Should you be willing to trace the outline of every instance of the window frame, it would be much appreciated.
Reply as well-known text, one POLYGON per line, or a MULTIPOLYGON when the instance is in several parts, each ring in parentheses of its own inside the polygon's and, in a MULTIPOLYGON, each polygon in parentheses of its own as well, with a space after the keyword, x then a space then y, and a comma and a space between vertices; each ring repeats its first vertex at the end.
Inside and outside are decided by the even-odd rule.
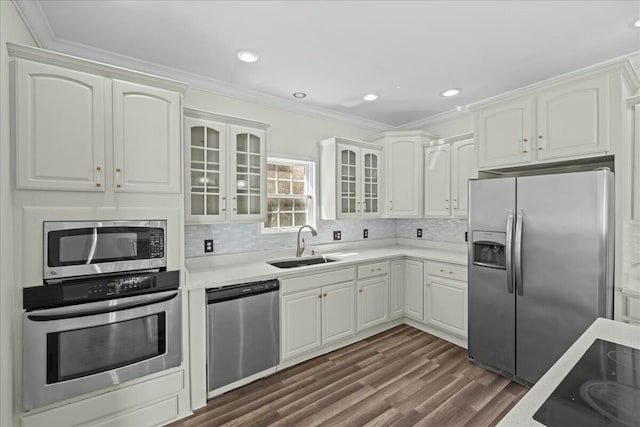
MULTIPOLYGON (((268 170, 268 165, 272 164, 292 166, 305 166, 305 193, 309 198, 307 213, 307 220, 306 224, 316 227, 316 208, 317 204, 316 185, 316 162, 311 160, 307 160, 284 157, 276 157, 269 156, 266 161, 268 170)), ((282 234, 283 233, 296 233, 300 226, 282 227, 265 227, 266 218, 264 222, 259 223, 260 233, 266 235, 282 234)), ((268 207, 269 193, 266 194, 267 204, 265 214, 268 215, 269 211, 268 207)), ((268 190, 266 186, 265 192, 268 190)))

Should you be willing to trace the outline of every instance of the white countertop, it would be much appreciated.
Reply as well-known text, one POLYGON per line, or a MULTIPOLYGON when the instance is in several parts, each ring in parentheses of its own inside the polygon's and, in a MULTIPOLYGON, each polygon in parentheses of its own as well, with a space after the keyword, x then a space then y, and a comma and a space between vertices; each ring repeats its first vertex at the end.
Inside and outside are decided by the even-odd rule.
POLYGON ((627 324, 622 322, 599 318, 589 327, 549 370, 527 393, 498 424, 499 427, 516 426, 545 426, 532 418, 534 414, 579 360, 596 339, 601 339, 635 348, 640 349, 640 327, 627 324))
POLYGON ((292 258, 290 249, 285 254, 281 251, 272 251, 244 254, 237 254, 217 264, 211 259, 211 264, 207 265, 207 260, 197 261, 192 266, 188 266, 188 289, 214 288, 223 286, 277 278, 294 277, 311 273, 338 269, 365 262, 372 262, 406 256, 444 262, 467 265, 467 253, 463 249, 466 244, 448 247, 430 247, 384 242, 383 246, 353 246, 345 245, 341 247, 331 246, 327 248, 318 247, 318 255, 325 255, 340 261, 286 269, 276 268, 265 261, 287 258, 292 258))

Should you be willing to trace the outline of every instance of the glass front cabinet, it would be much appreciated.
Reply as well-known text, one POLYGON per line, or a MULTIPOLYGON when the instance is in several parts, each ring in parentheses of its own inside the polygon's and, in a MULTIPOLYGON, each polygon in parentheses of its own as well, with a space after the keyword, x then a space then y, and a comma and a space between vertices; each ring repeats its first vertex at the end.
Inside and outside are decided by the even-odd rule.
POLYGON ((321 152, 321 162, 320 187, 321 219, 338 219, 376 217, 381 217, 381 206, 382 152, 382 148, 372 144, 340 138, 331 138, 320 142, 321 152), (334 177, 329 177, 331 169, 335 171, 334 177))
POLYGON ((230 221, 243 221, 260 222, 266 218, 266 124, 243 121, 238 125, 233 118, 195 110, 185 109, 184 125, 185 129, 185 223, 210 223, 230 221))

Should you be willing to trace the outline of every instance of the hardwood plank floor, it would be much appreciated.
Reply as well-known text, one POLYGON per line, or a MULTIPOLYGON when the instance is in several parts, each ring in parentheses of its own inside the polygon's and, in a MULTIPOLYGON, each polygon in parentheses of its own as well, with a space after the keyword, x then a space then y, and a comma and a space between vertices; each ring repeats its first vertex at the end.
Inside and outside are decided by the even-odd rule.
POLYGON ((469 426, 478 427, 495 425, 526 392, 526 388, 474 365, 467 360, 466 350, 407 325, 402 325, 349 346, 305 362, 209 400, 207 406, 198 410, 190 417, 174 423, 170 427, 251 426, 469 426))

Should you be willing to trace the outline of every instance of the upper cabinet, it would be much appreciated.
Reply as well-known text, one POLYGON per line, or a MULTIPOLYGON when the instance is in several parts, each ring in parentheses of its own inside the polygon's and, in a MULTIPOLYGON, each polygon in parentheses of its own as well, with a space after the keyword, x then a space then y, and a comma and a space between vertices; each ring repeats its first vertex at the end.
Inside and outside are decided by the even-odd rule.
POLYGON ((395 131, 382 133, 369 138, 370 141, 383 144, 385 149, 386 167, 386 189, 384 203, 384 213, 386 217, 396 218, 417 217, 421 216, 422 210, 422 154, 423 144, 437 139, 434 134, 424 131, 395 131))
POLYGON ((92 191, 104 191, 105 145, 105 79, 100 76, 37 62, 22 60, 14 60, 15 89, 15 123, 17 187, 21 189, 46 189, 92 191), (73 154, 73 162, 68 161, 73 154))
POLYGON ((185 134, 185 223, 211 223, 229 221, 243 221, 260 222, 266 219, 266 124, 185 108, 184 130, 185 134))
POLYGON ((463 139, 450 143, 443 141, 438 145, 425 147, 424 154, 424 217, 466 217, 468 212, 468 180, 476 177, 474 141, 470 139, 463 139))
POLYGON ((180 137, 182 93, 187 85, 169 80, 30 47, 7 44, 12 59, 15 87, 16 185, 18 189, 90 191, 104 191, 152 193, 181 193, 180 137))
POLYGON ((475 112, 475 132, 479 170, 535 164, 561 160, 574 160, 579 158, 607 155, 615 151, 612 146, 620 138, 619 131, 622 127, 621 102, 625 81, 634 86, 638 78, 630 63, 622 61, 587 72, 583 71, 513 92, 492 101, 479 103, 472 107, 475 112))
POLYGON ((120 80, 113 80, 113 129, 115 186, 117 191, 152 193, 180 193, 180 156, 181 152, 180 141, 181 95, 175 92, 120 80))
POLYGON ((360 218, 380 217, 382 213, 382 186, 383 174, 382 147, 373 144, 341 138, 330 138, 320 142, 320 219, 326 220, 333 219, 360 218))

